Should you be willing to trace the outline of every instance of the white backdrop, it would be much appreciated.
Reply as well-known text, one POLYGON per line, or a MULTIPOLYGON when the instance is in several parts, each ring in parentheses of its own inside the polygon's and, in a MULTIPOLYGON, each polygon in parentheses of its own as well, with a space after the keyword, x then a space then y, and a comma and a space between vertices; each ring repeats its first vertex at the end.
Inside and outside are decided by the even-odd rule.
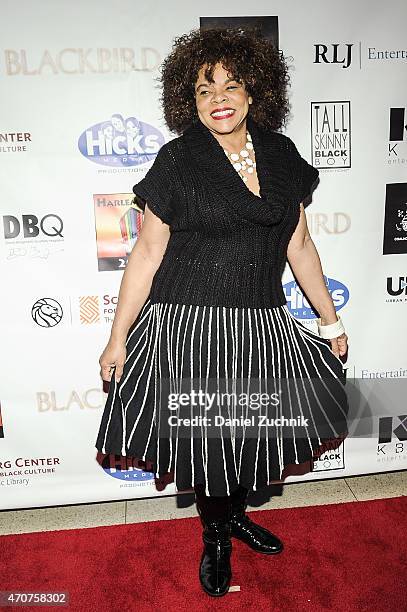
MULTIPOLYGON (((0 6, 3 27, 0 59, 1 107, 0 145, 3 234, 0 242, 3 285, 1 370, 0 509, 5 509, 175 494, 173 483, 160 491, 152 475, 130 466, 97 461, 94 445, 106 395, 102 391, 98 360, 107 341, 127 252, 135 242, 131 237, 141 223, 140 213, 130 209, 131 186, 143 177, 150 164, 140 151, 123 148, 118 155, 90 148, 91 140, 110 130, 113 121, 120 136, 120 115, 130 131, 138 122, 152 150, 175 135, 167 132, 158 102, 157 68, 171 47, 173 38, 200 25, 200 16, 247 16, 247 1, 228 2, 219 13, 219 3, 209 0, 202 6, 186 1, 143 3, 126 0, 116 4, 103 0, 74 3, 63 0, 3 2, 0 6)), ((349 338, 348 378, 406 378, 406 338, 407 163, 407 52, 405 30, 407 10, 404 0, 328 3, 324 1, 276 0, 272 5, 264 0, 251 3, 249 16, 278 16, 279 46, 290 59, 292 118, 286 131, 305 158, 321 168, 320 183, 306 214, 338 312, 342 315, 349 338), (323 150, 339 152, 338 157, 317 157, 317 111, 327 119, 323 138, 339 136, 338 145, 323 150)), ((380 445, 377 431, 370 438, 345 440, 345 447, 315 463, 310 474, 288 477, 286 482, 407 468, 407 444, 398 430, 380 445)), ((308 325, 315 325, 314 315, 307 304, 299 309, 299 293, 288 265, 282 277, 291 311, 308 325)))

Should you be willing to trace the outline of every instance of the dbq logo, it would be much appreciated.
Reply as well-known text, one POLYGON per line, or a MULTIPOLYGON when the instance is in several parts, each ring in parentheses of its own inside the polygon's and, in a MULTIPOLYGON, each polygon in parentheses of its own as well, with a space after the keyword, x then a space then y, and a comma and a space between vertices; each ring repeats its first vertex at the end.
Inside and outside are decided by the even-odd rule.
POLYGON ((109 120, 98 123, 86 129, 80 136, 78 142, 78 147, 83 156, 96 163, 107 166, 137 166, 149 162, 154 158, 165 141, 163 134, 156 128, 149 124, 141 121, 134 117, 123 118, 121 114, 113 114, 109 120))
POLYGON ((36 238, 41 233, 46 236, 53 237, 58 236, 63 238, 63 221, 57 214, 47 214, 41 220, 35 214, 26 214, 21 216, 21 222, 16 216, 10 215, 4 215, 3 217, 4 239, 12 239, 18 237, 22 234, 24 238, 36 238))

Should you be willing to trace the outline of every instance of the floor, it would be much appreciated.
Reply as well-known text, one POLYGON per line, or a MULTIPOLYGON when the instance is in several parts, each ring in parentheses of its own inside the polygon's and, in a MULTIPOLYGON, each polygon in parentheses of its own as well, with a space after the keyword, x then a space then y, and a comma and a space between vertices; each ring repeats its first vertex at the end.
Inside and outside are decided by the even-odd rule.
MULTIPOLYGON (((184 493, 175 496, 75 505, 11 511, 0 511, 0 535, 102 526, 181 518, 197 516, 193 493, 184 493)), ((250 493, 248 510, 258 510, 278 508, 307 506, 358 501, 407 495, 407 470, 308 482, 300 482, 271 486, 267 491, 250 493)))

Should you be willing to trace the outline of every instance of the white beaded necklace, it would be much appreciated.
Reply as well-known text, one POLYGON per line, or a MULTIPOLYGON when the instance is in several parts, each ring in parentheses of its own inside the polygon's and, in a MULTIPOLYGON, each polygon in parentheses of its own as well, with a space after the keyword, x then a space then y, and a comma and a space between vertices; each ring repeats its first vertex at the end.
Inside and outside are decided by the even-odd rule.
POLYGON ((250 174, 254 173, 254 169, 257 163, 250 158, 250 150, 253 150, 252 138, 248 131, 246 133, 246 144, 243 148, 239 153, 230 153, 225 149, 223 149, 228 158, 231 160, 233 166, 239 174, 243 181, 247 182, 248 178, 241 171, 246 171, 250 174))

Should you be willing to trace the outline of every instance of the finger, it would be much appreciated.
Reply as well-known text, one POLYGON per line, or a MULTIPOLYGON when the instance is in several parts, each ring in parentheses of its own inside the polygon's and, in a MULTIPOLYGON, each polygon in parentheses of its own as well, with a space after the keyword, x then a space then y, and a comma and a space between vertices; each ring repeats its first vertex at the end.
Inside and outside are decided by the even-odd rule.
POLYGON ((331 344, 331 348, 333 353, 338 357, 339 355, 338 343, 336 338, 333 338, 330 340, 331 344))
POLYGON ((117 382, 119 381, 122 375, 123 371, 123 365, 118 365, 116 366, 115 377, 117 382))
POLYGON ((113 371, 114 365, 104 365, 106 366, 102 366, 101 371, 102 379, 110 381, 113 371))

